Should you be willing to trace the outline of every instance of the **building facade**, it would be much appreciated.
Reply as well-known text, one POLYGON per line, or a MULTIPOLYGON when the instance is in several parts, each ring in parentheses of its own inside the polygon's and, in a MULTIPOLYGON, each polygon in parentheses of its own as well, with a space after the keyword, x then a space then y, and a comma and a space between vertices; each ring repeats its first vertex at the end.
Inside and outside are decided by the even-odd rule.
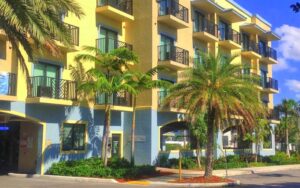
MULTIPOLYGON (((83 53, 81 46, 95 46, 105 52, 115 48, 124 47, 131 49, 139 56, 140 62, 135 68, 141 71, 146 71, 158 65, 164 65, 169 67, 168 71, 159 72, 155 79, 163 79, 175 83, 180 81, 180 73, 185 69, 201 61, 200 52, 209 53, 217 55, 220 51, 227 56, 239 54, 234 62, 245 65, 244 74, 252 74, 261 77, 259 85, 261 92, 261 100, 267 105, 269 109, 273 109, 273 95, 278 93, 278 82, 272 76, 272 66, 277 64, 276 51, 270 47, 273 40, 279 40, 278 36, 272 32, 270 24, 258 15, 252 14, 231 0, 87 0, 78 2, 82 6, 85 16, 79 20, 73 14, 64 14, 61 19, 66 23, 71 32, 73 46, 67 47, 57 41, 63 52, 60 57, 54 57, 46 52, 40 54, 36 54, 34 59, 30 59, 24 54, 29 72, 27 76, 17 62, 16 56, 4 32, 0 31, 0 162, 6 165, 8 170, 16 170, 29 173, 45 173, 53 163, 64 160, 74 160, 100 155, 104 120, 104 106, 100 96, 96 96, 91 100, 87 100, 81 95, 77 93, 77 83, 72 73, 73 68, 77 66, 74 57, 78 54, 83 53)), ((182 132, 184 138, 180 139, 179 143, 188 143, 184 111, 171 106, 162 108, 160 104, 167 92, 163 90, 154 89, 144 93, 138 99, 138 107, 136 123, 136 151, 135 156, 137 164, 154 164, 161 154, 170 158, 178 156, 178 150, 166 149, 165 135, 177 135, 182 132), (176 134, 169 134, 175 130, 176 134)), ((113 104, 111 139, 110 138, 111 154, 130 159, 130 137, 132 116, 131 97, 127 94, 118 93, 112 96, 113 104)), ((239 133, 237 128, 225 130, 219 130, 217 137, 218 143, 217 156, 222 156, 225 147, 228 154, 240 153, 241 148, 237 140, 239 133)), ((268 148, 260 147, 261 155, 271 155, 275 153, 275 135, 271 133, 269 139, 270 143, 268 148)), ((278 122, 270 117, 270 125, 274 128, 278 122)), ((84 63, 85 70, 95 66, 91 63, 84 63)), ((252 151, 255 145, 251 144, 246 147, 252 151)))

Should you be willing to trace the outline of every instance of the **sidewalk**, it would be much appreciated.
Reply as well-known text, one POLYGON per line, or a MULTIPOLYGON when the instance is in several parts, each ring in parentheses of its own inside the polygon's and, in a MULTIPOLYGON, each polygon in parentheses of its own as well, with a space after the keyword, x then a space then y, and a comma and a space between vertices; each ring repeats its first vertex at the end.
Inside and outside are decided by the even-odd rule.
MULTIPOLYGON (((272 172, 280 170, 294 170, 299 169, 300 171, 300 165, 281 165, 277 166, 257 167, 242 168, 232 169, 228 169, 226 174, 226 170, 225 169, 219 170, 215 170, 213 171, 213 175, 224 177, 227 175, 228 176, 246 175, 249 174, 263 173, 272 172)), ((204 175, 204 171, 190 170, 182 170, 182 174, 185 176, 190 176, 188 177, 195 176, 200 176, 204 175)), ((178 169, 174 169, 164 168, 158 167, 157 170, 159 170, 163 172, 169 172, 177 174, 176 176, 178 177, 178 173, 179 173, 178 169)))

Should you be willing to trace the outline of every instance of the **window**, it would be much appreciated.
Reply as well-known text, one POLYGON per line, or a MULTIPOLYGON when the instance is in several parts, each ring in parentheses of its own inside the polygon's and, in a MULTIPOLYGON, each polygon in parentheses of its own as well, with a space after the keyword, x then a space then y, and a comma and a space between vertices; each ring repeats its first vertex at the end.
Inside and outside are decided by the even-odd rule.
POLYGON ((81 151, 85 150, 85 144, 86 134, 85 136, 86 130, 86 124, 80 124, 64 123, 62 129, 62 151, 81 151))
POLYGON ((0 40, 0 59, 1 59, 5 60, 6 58, 6 41, 0 40))

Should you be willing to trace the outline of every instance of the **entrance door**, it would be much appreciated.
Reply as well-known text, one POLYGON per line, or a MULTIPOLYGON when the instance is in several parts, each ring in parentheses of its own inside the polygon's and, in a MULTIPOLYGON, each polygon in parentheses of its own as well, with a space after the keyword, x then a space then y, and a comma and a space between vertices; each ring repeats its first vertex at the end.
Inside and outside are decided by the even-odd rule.
POLYGON ((41 97, 58 98, 59 94, 59 72, 60 68, 58 66, 42 63, 38 63, 40 64, 35 64, 34 69, 33 75, 34 77, 33 85, 34 89, 37 93, 37 97, 41 97))
POLYGON ((0 127, 0 174, 17 171, 18 169, 18 165, 19 147, 20 131, 20 127, 18 123, 11 123, 9 124, 1 124, 0 127))
POLYGON ((112 134, 112 143, 111 156, 114 157, 121 157, 121 134, 112 134))
POLYGON ((100 29, 100 40, 98 46, 99 46, 102 53, 107 53, 117 48, 118 48, 118 33, 109 29, 102 27, 100 29))

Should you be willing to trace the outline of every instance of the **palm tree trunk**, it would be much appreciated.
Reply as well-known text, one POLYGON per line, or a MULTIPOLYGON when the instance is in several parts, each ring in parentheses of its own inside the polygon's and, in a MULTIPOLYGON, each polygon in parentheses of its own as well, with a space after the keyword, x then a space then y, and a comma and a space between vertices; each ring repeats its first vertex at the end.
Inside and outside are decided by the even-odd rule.
POLYGON ((285 133, 286 137, 285 135, 286 139, 285 137, 286 141, 285 139, 286 144, 285 142, 286 148, 286 155, 290 158, 289 142, 289 131, 287 127, 286 126, 285 133))
POLYGON ((288 118, 287 120, 288 116, 288 114, 289 113, 285 112, 285 140, 286 150, 286 154, 289 158, 290 157, 289 144, 289 139, 288 124, 288 118))
POLYGON ((133 110, 132 123, 131 138, 131 165, 134 166, 135 162, 135 136, 136 120, 136 96, 133 96, 133 110))
POLYGON ((256 149, 255 154, 255 163, 259 162, 258 161, 258 154, 259 150, 258 152, 259 148, 258 141, 256 141, 255 144, 255 151, 256 149))
POLYGON ((199 139, 197 139, 197 147, 196 151, 197 157, 197 162, 198 168, 201 168, 201 153, 202 155, 201 151, 202 153, 201 149, 199 139))
POLYGON ((204 176, 207 177, 211 177, 213 172, 213 167, 214 149, 214 144, 215 138, 214 140, 215 124, 215 111, 214 109, 210 109, 208 113, 208 120, 207 139, 206 156, 206 163, 205 172, 204 176))
POLYGON ((105 129, 106 127, 105 132, 105 137, 104 154, 104 164, 105 168, 107 166, 109 150, 108 152, 109 137, 110 133, 111 116, 111 106, 109 105, 108 104, 105 108, 105 129))

